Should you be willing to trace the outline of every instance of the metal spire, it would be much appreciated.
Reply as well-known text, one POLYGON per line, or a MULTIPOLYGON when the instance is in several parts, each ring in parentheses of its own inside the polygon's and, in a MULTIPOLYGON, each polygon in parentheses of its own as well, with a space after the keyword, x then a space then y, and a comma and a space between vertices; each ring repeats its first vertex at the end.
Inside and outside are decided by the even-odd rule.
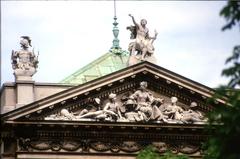
POLYGON ((116 10, 116 0, 114 0, 114 19, 113 17, 114 21, 113 26, 113 31, 112 29, 114 37, 112 44, 113 42, 111 49, 111 50, 114 49, 121 49, 119 45, 119 39, 118 38, 119 30, 117 26, 118 25, 117 21, 116 10))

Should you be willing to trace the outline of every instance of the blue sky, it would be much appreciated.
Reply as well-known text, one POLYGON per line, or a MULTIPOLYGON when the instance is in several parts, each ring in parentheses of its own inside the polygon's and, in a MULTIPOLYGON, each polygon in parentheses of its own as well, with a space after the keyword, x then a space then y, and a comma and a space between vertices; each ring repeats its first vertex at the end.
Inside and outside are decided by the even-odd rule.
MULTIPOLYGON (((37 82, 58 82, 95 59, 108 52, 112 44, 113 37, 112 33, 113 13, 113 1, 1 1, 2 5, 1 16, 1 29, 2 46, 1 51, 2 57, 1 61, 2 69, 2 82, 14 82, 13 71, 11 67, 11 50, 19 50, 19 44, 20 36, 27 35, 31 37, 35 51, 39 51, 39 66, 38 71, 32 78, 37 82)), ((226 2, 222 1, 117 1, 117 14, 120 32, 119 34, 120 46, 126 50, 130 41, 130 33, 125 27, 133 24, 128 14, 130 13, 135 16, 137 21, 143 18, 147 19, 150 32, 152 35, 155 28, 158 32, 158 39, 154 42, 155 50, 155 55, 158 59, 158 65, 188 78, 201 83, 210 87, 215 87, 227 81, 221 75, 221 71, 225 66, 225 59, 231 54, 233 46, 240 43, 239 29, 235 28, 229 31, 222 32, 221 27, 225 24, 225 20, 219 16, 219 12, 226 2)))

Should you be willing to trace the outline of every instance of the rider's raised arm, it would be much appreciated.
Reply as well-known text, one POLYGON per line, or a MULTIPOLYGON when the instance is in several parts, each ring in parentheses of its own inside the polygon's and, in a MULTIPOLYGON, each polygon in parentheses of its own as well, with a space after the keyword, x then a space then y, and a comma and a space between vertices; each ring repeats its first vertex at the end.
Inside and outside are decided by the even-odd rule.
POLYGON ((139 27, 139 26, 138 22, 137 24, 134 17, 130 14, 129 15, 132 19, 133 22, 135 26, 139 27))

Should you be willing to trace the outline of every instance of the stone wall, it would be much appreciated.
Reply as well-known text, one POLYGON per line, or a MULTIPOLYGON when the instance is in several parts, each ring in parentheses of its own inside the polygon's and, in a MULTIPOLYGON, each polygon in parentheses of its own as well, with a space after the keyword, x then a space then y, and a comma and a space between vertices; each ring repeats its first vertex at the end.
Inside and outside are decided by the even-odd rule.
MULTIPOLYGON (((17 84, 14 82, 10 83, 4 83, 1 89, 1 114, 8 112, 17 108, 21 106, 17 105, 17 100, 20 100, 18 94, 17 84)), ((33 101, 37 101, 44 98, 54 94, 65 90, 72 87, 72 85, 61 84, 53 83, 33 83, 33 101)), ((24 88, 22 88, 20 95, 23 97, 27 93, 23 93, 28 90, 24 88)), ((28 88, 28 85, 24 83, 24 87, 28 88)), ((24 101, 24 99, 21 99, 21 101, 24 101)), ((20 105, 23 106, 25 105, 20 105)))

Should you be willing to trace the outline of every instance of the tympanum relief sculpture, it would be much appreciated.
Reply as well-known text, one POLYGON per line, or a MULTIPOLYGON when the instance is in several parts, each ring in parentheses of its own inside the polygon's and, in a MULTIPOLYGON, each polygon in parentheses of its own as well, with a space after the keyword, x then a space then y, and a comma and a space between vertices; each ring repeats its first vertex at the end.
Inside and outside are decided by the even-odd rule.
POLYGON ((107 103, 103 105, 99 98, 95 98, 93 106, 87 106, 79 111, 75 112, 70 112, 66 109, 62 109, 59 113, 55 114, 45 117, 45 120, 65 120, 88 121, 101 121, 124 122, 145 122, 168 123, 203 123, 207 120, 204 116, 203 112, 197 110, 198 106, 196 102, 193 101, 187 108, 179 106, 177 97, 171 97, 170 102, 165 102, 165 99, 155 97, 151 92, 147 90, 148 83, 144 81, 140 83, 140 87, 138 90, 127 96, 122 96, 121 100, 117 100, 117 95, 113 93, 109 94, 107 103))

